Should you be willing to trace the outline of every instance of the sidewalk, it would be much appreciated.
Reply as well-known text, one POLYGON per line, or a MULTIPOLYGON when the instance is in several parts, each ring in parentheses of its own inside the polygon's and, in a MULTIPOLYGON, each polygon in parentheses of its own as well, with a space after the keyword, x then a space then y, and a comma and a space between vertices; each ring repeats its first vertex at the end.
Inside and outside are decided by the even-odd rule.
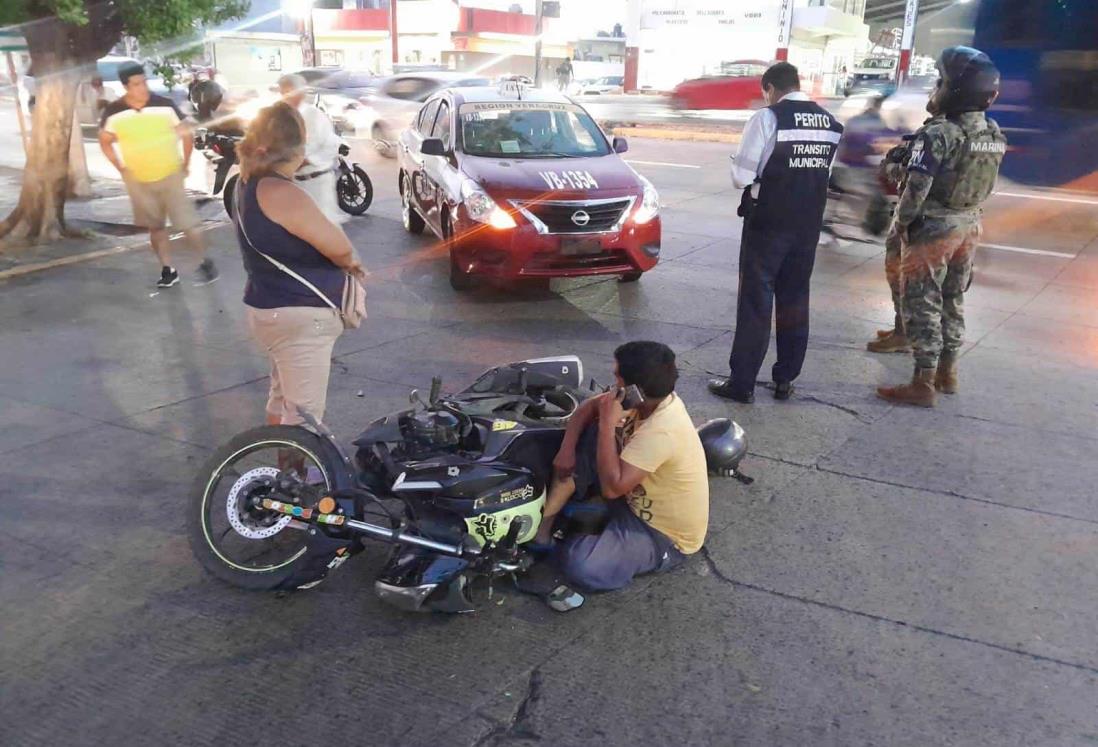
MULTIPOLYGON (((133 224, 132 209, 121 180, 97 178, 93 175, 92 181, 93 197, 81 199, 69 199, 65 206, 66 223, 70 229, 85 232, 83 237, 62 239, 43 245, 11 249, 0 252, 0 280, 44 269, 133 250, 147 245, 147 231, 133 224)), ((0 164, 0 219, 7 216, 18 204, 24 170, 0 164)), ((191 190, 204 225, 212 227, 227 220, 219 200, 191 190)))

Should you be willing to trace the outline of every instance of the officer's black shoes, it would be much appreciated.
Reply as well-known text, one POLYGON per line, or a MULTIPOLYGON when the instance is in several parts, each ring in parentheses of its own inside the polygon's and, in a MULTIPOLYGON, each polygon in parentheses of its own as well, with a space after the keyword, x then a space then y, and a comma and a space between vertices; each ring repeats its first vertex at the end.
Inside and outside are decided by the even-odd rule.
POLYGON ((784 401, 790 399, 795 389, 794 385, 790 382, 778 382, 774 382, 773 395, 775 400, 784 401))
POLYGON ((754 401, 754 395, 753 391, 741 391, 733 389, 730 378, 715 378, 708 381, 707 387, 710 392, 722 398, 727 399, 744 404, 752 404, 754 401))

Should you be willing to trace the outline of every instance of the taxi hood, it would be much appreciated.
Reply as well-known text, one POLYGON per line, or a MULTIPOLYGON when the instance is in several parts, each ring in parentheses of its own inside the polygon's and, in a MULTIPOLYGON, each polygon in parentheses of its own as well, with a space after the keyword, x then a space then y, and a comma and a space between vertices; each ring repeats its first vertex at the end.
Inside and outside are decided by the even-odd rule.
POLYGON ((578 199, 638 194, 643 190, 641 179, 616 153, 599 157, 575 158, 527 158, 509 159, 501 157, 463 157, 461 166, 463 172, 496 198, 547 196, 578 199))

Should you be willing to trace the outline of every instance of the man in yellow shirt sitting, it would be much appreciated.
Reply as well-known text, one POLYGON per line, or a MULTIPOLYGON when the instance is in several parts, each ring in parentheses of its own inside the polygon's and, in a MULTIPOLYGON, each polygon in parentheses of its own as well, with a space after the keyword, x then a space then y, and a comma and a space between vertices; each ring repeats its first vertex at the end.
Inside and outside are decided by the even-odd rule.
POLYGON ((601 534, 572 536, 561 548, 558 556, 563 572, 574 583, 591 591, 624 588, 636 575, 673 568, 702 547, 708 526, 709 494, 707 467, 703 446, 682 400, 673 392, 678 375, 673 350, 659 342, 633 341, 614 350, 616 387, 583 403, 570 420, 554 465, 554 475, 537 540, 545 545, 551 541, 553 521, 568 501, 599 493, 612 502, 609 522, 601 534), (636 385, 644 400, 627 412, 622 407, 624 388, 636 385))

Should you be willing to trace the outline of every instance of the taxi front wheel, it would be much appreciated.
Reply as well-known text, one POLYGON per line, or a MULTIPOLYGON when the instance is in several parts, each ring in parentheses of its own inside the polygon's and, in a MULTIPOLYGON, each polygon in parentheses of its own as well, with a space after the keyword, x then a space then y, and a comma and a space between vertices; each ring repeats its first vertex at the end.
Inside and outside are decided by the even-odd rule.
POLYGON ((464 291, 471 290, 475 284, 475 277, 462 266, 451 249, 450 258, 450 274, 449 278, 451 287, 457 291, 464 291))
POLYGON ((630 283, 637 282, 641 278, 642 274, 641 272, 630 272, 624 274, 619 277, 619 282, 626 283, 630 283))
POLYGON ((402 221, 404 227, 407 232, 418 235, 424 231, 425 226, 425 222, 421 216, 417 213, 411 202, 411 185, 408 177, 405 173, 401 180, 401 199, 402 221))

